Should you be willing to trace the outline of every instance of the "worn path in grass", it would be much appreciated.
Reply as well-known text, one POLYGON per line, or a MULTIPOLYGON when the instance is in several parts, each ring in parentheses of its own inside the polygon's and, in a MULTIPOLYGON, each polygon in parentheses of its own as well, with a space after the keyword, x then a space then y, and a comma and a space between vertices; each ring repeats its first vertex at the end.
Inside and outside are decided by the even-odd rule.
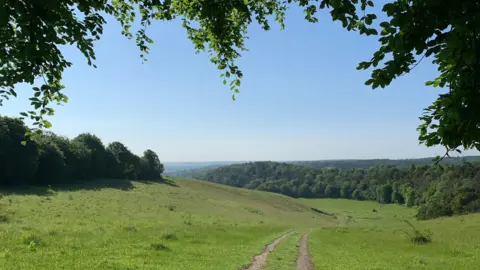
POLYGON ((309 255, 308 250, 308 239, 310 232, 304 235, 301 240, 299 250, 299 256, 297 260, 297 270, 314 270, 315 268, 309 255))
POLYGON ((264 266, 267 260, 268 254, 273 251, 276 246, 285 238, 294 232, 290 232, 274 240, 271 244, 267 245, 262 253, 254 257, 252 263, 249 265, 241 269, 248 270, 260 270, 264 269, 264 266))

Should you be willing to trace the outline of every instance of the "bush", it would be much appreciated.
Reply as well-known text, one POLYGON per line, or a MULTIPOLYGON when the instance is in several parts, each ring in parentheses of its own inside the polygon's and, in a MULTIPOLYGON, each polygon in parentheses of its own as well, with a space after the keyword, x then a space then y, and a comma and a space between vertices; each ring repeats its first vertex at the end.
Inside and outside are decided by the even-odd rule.
POLYGON ((478 199, 476 200, 471 202, 465 206, 465 210, 468 212, 480 212, 480 199, 478 199))
POLYGON ((437 218, 443 216, 449 216, 453 215, 453 212, 449 204, 445 202, 437 201, 430 201, 425 204, 424 204, 419 207, 417 215, 416 214, 417 219, 422 220, 432 219, 437 218))
POLYGON ((23 244, 29 245, 32 246, 38 246, 42 244, 42 242, 40 238, 34 234, 32 233, 26 233, 22 236, 22 240, 23 244))
POLYGON ((362 200, 361 193, 361 191, 357 189, 355 189, 352 194, 352 199, 358 200, 362 200))
POLYGON ((404 232, 406 235, 409 241, 415 244, 426 244, 431 242, 432 240, 432 234, 430 231, 424 232, 419 231, 415 226, 408 221, 404 220, 405 223, 409 226, 411 230, 410 231, 404 230, 404 232))
POLYGON ((460 213, 465 212, 466 208, 467 205, 474 201, 478 198, 474 192, 470 192, 466 191, 468 192, 461 192, 455 195, 451 202, 451 208, 454 213, 460 213))

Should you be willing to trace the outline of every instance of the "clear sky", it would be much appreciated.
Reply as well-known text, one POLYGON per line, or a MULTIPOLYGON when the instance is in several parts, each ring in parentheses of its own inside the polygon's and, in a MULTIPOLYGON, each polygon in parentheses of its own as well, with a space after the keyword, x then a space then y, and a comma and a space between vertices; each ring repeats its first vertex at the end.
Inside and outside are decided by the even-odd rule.
MULTIPOLYGON (((409 158, 431 156, 444 153, 442 148, 427 148, 418 144, 418 117, 440 92, 436 89, 424 86, 424 82, 436 76, 436 68, 426 60, 407 76, 403 76, 386 89, 373 90, 363 85, 370 73, 356 70, 357 63, 369 59, 378 46, 376 38, 360 36, 356 33, 346 31, 338 24, 331 21, 328 14, 323 13, 319 23, 311 24, 305 21, 300 11, 296 9, 289 11, 284 32, 277 27, 267 33, 254 26, 250 27, 250 39, 245 43, 249 49, 238 63, 245 74, 237 101, 232 101, 230 91, 223 84, 215 67, 211 64, 207 53, 196 54, 179 22, 156 23, 147 30, 154 40, 148 62, 143 65, 134 41, 121 37, 119 24, 109 19, 102 40, 96 43, 97 69, 88 66, 83 56, 73 47, 64 50, 66 57, 75 65, 66 71, 64 78, 70 100, 65 106, 56 108, 56 115, 50 119, 53 124, 52 131, 72 138, 82 132, 93 132, 106 143, 117 140, 122 142, 139 155, 148 147, 157 152, 162 161, 290 160, 378 158, 409 158)), ((21 85, 18 98, 4 103, 1 114, 14 115, 28 108, 28 99, 33 92, 21 85)))

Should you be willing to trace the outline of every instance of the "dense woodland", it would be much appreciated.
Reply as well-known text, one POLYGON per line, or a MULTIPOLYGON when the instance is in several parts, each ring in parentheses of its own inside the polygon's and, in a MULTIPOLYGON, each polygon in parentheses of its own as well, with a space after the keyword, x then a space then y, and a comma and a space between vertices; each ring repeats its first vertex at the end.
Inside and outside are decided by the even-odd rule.
POLYGON ((83 133, 72 139, 57 135, 51 132, 45 132, 34 141, 25 141, 25 134, 28 130, 24 123, 21 119, 0 116, 0 185, 5 186, 33 184, 31 185, 48 185, 69 183, 91 179, 106 178, 141 180, 159 180, 164 169, 156 153, 151 150, 146 150, 141 158, 134 154, 122 142, 112 142, 105 147, 101 140, 95 135, 88 133, 83 133))
MULTIPOLYGON (((435 157, 429 158, 403 159, 370 159, 332 160, 304 161, 286 162, 294 164, 306 166, 314 168, 327 168, 331 167, 339 169, 354 169, 358 168, 367 169, 370 167, 380 165, 391 165, 396 166, 400 168, 409 168, 412 164, 419 165, 432 165, 432 161, 435 157)), ((480 156, 465 156, 463 157, 453 157, 441 160, 439 163, 442 164, 459 164, 465 161, 480 161, 480 156)))
POLYGON ((379 165, 370 167, 366 169, 358 168, 346 170, 335 168, 324 168, 320 169, 286 163, 268 162, 257 162, 241 164, 236 164, 198 173, 195 177, 205 180, 237 187, 273 192, 295 197, 312 198, 341 198, 359 200, 374 200, 384 204, 396 203, 410 207, 418 207, 417 219, 427 219, 464 213, 480 211, 480 163, 476 162, 463 161, 457 164, 445 164, 433 166, 432 162, 428 165, 411 165, 407 168, 390 165, 379 165))

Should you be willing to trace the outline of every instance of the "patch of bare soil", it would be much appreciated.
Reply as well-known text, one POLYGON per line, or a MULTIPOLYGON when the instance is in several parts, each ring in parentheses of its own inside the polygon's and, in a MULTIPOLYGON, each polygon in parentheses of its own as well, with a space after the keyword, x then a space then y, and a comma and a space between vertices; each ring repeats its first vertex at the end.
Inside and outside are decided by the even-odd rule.
POLYGON ((249 265, 240 269, 244 270, 260 270, 264 269, 264 266, 266 262, 268 255, 282 240, 294 232, 290 232, 290 233, 284 235, 274 240, 271 244, 267 245, 262 253, 254 257, 252 263, 249 265))
POLYGON ((299 251, 299 255, 297 261, 297 270, 314 270, 315 268, 309 255, 308 250, 308 237, 310 233, 306 233, 302 238, 300 244, 299 251))

